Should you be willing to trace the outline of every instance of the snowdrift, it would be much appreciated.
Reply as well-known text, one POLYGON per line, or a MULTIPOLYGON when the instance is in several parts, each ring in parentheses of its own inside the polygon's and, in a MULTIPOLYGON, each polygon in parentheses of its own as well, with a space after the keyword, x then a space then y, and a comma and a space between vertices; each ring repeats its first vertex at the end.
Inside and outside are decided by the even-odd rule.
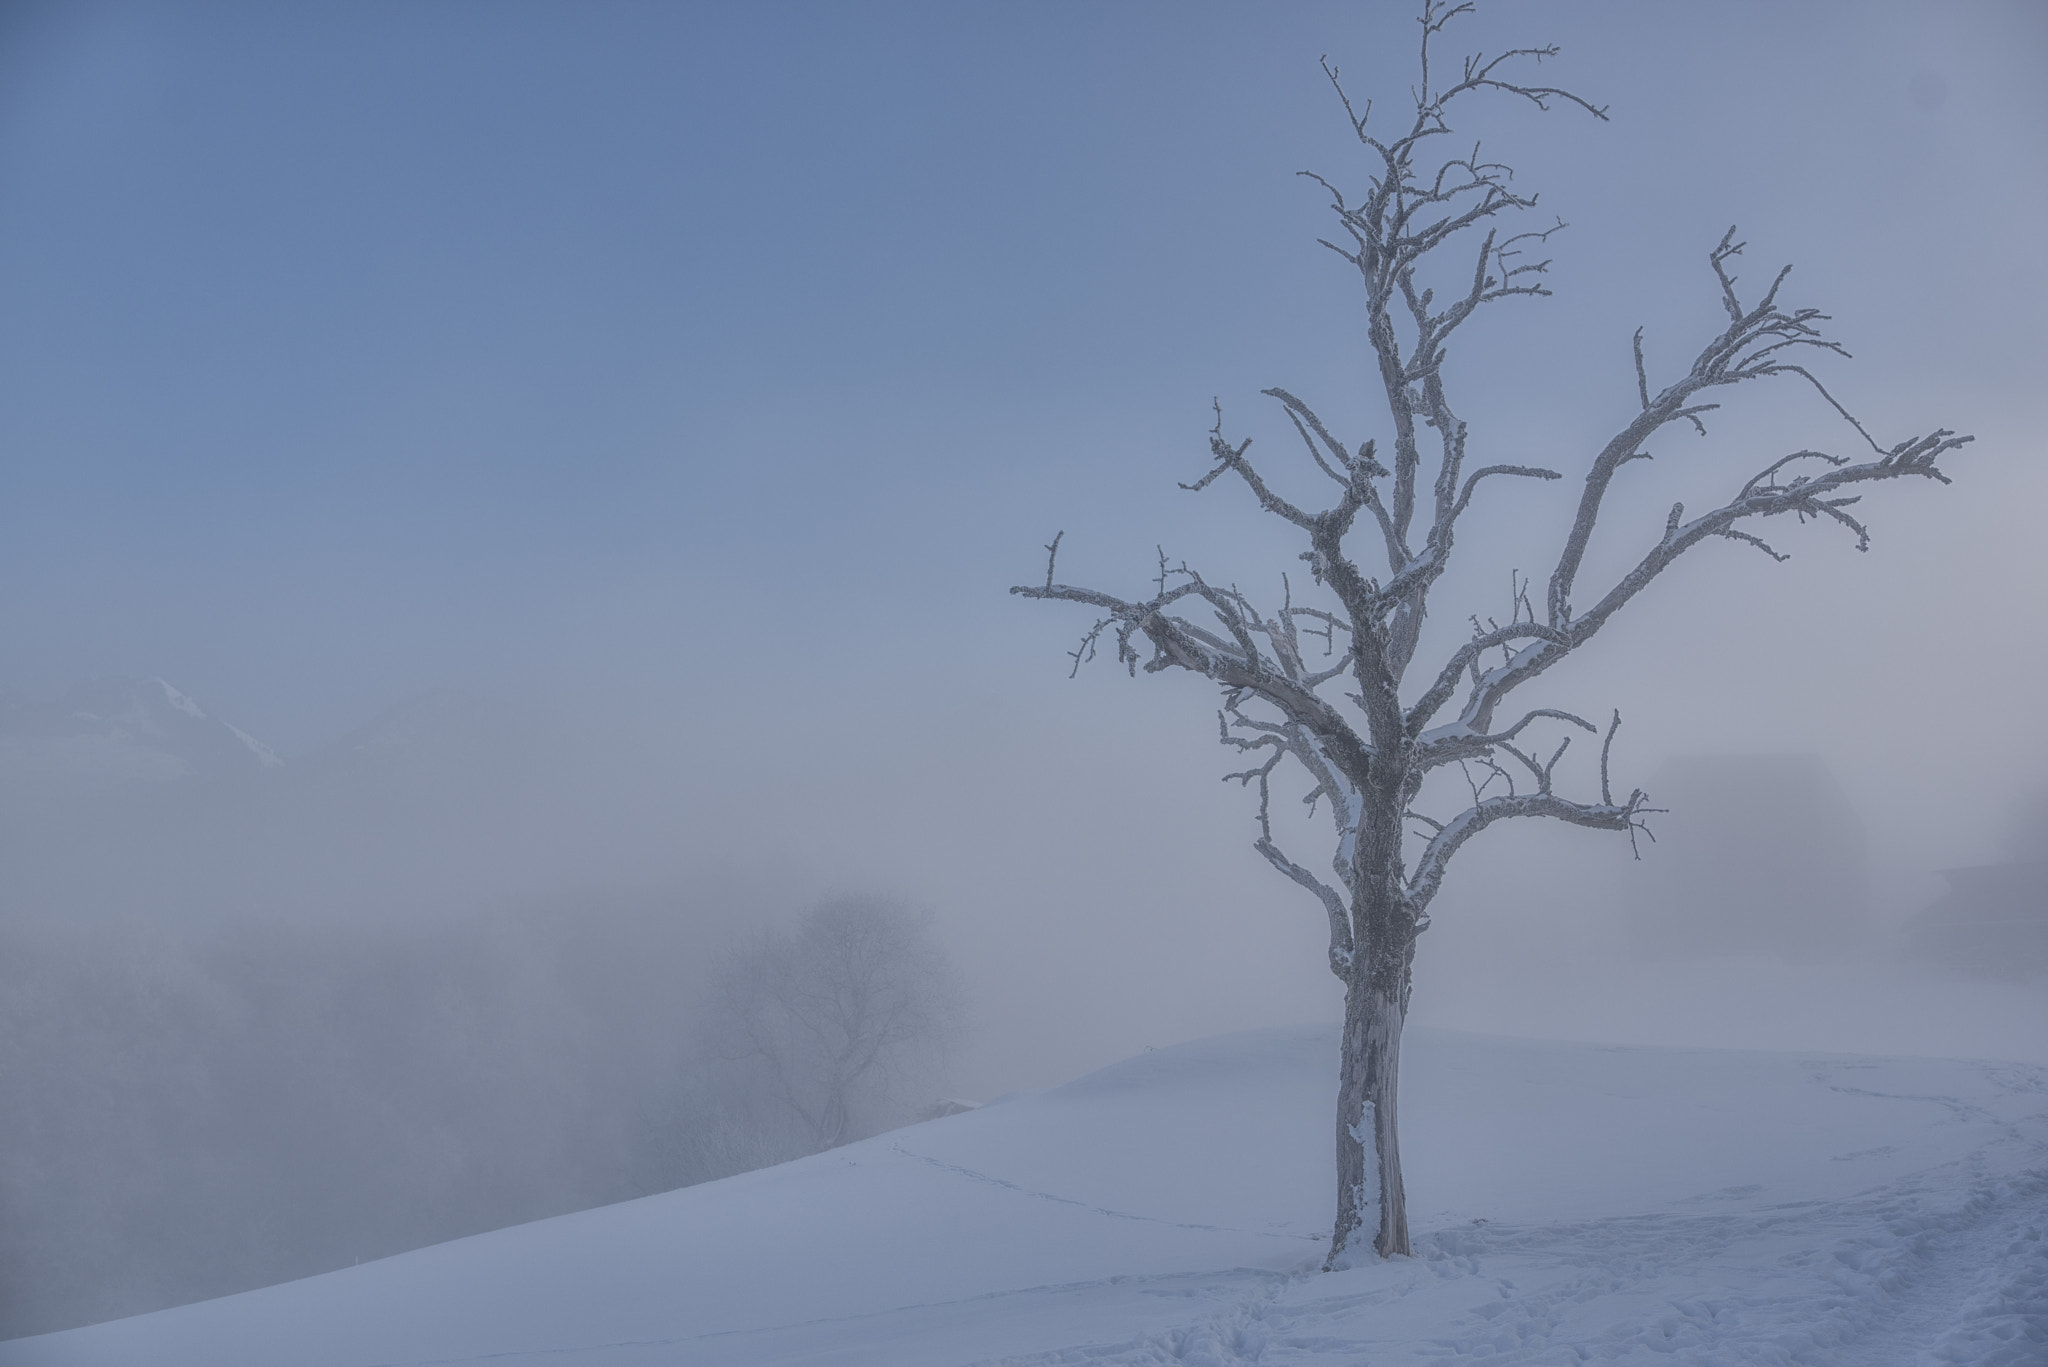
POLYGON ((1248 1032, 1147 1053, 1052 1091, 1021 1095, 770 1170, 441 1245, 301 1282, 0 1346, 0 1367, 323 1367, 482 1362, 570 1367, 753 1364, 1163 1363, 1651 1362, 2036 1364, 2048 1361, 2048 1070, 2021 1064, 1628 1048, 1529 1042, 1414 1029, 1404 1057, 1404 1139, 1418 1256, 1320 1274, 1330 1208, 1334 1029, 1248 1032))

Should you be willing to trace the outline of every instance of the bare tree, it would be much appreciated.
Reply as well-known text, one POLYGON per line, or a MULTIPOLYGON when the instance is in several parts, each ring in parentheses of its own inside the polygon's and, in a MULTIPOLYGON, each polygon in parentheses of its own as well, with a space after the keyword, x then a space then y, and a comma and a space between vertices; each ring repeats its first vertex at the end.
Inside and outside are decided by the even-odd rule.
POLYGON ((1323 64, 1371 170, 1356 199, 1318 175, 1342 232, 1328 246, 1357 272, 1391 452, 1373 440, 1347 446, 1308 404, 1282 388, 1262 391, 1278 403, 1335 500, 1319 510, 1284 499, 1225 430, 1219 403, 1209 442, 1214 465, 1186 489, 1201 490, 1227 475, 1241 481, 1264 511, 1297 528, 1320 601, 1298 602, 1282 575, 1280 606, 1270 611, 1161 553, 1151 595, 1134 599, 1056 582, 1057 535, 1043 581, 1012 593, 1087 605, 1101 615, 1072 654, 1076 671, 1108 636, 1130 672, 1184 669, 1221 685, 1220 740, 1253 762, 1233 777, 1259 792, 1257 853, 1321 903, 1329 922, 1328 965, 1346 987, 1336 1126, 1338 1199, 1329 1265, 1345 1257, 1376 1204, 1375 1250, 1387 1256, 1410 1251, 1396 1126, 1398 1062, 1416 942, 1452 857, 1479 831, 1508 818, 1540 817, 1635 836, 1648 809, 1643 791, 1614 796, 1608 769, 1619 713, 1603 729, 1573 713, 1542 706, 1503 721, 1509 695, 1576 652, 1681 555, 1713 538, 1785 559, 1749 527, 1774 515, 1839 524, 1865 549, 1869 534, 1853 512, 1856 486, 1909 477, 1948 482, 1937 461, 1970 439, 1942 429, 1882 447, 1804 365, 1808 357, 1845 351, 1822 331, 1825 314, 1779 303, 1786 270, 1746 303, 1732 268, 1744 247, 1731 228, 1707 256, 1728 321, 1675 381, 1653 388, 1638 329, 1633 348, 1638 408, 1592 458, 1539 608, 1518 577, 1508 623, 1474 618, 1472 635, 1426 668, 1414 669, 1429 597, 1451 558, 1460 522, 1487 481, 1561 479, 1559 471, 1514 463, 1475 465, 1445 370, 1457 331, 1486 305, 1549 292, 1537 250, 1559 226, 1514 232, 1500 226, 1537 203, 1514 187, 1510 168, 1477 155, 1432 155, 1449 135, 1452 106, 1485 92, 1607 116, 1580 96, 1519 78, 1555 46, 1468 57, 1445 80, 1432 65, 1432 44, 1471 5, 1424 0, 1419 77, 1398 125, 1384 129, 1323 64), (1611 581, 1583 590, 1579 574, 1611 485, 1652 438, 1674 424, 1704 434, 1717 391, 1777 376, 1803 381, 1845 424, 1860 457, 1800 448, 1761 462, 1724 503, 1691 517, 1676 503, 1631 567, 1611 581), (1272 833, 1269 781, 1290 760, 1335 827, 1331 880, 1282 852, 1272 833), (1553 784, 1573 728, 1600 736, 1597 800, 1574 800, 1553 784), (1461 808, 1433 818, 1416 809, 1427 779, 1455 765, 1461 808), (1534 743, 1550 727, 1567 732, 1554 749, 1534 743), (1366 549, 1348 544, 1362 522, 1366 549))
POLYGON ((733 955, 721 980, 719 1009, 732 1056, 749 1067, 800 1127, 813 1150, 829 1149, 856 1137, 863 1119, 872 1120, 919 1064, 928 1064, 957 1028, 961 1012, 952 970, 925 917, 875 898, 843 898, 819 904, 792 932, 769 931, 733 955))

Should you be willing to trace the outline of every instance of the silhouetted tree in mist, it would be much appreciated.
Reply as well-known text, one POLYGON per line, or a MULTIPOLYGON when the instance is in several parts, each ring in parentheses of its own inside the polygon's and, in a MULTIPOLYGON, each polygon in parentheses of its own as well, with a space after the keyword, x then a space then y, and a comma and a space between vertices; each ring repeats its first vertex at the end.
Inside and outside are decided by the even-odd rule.
POLYGON ((1226 431, 1219 402, 1208 446, 1213 464, 1186 488, 1199 491, 1227 477, 1298 535, 1309 584, 1275 574, 1276 607, 1159 553, 1149 595, 1129 597, 1056 581, 1057 535, 1042 580, 1012 593, 1088 606, 1098 617, 1072 655, 1076 670, 1106 642, 1132 673, 1184 670, 1221 687, 1220 739, 1251 762, 1233 777, 1259 793, 1256 851, 1327 913, 1329 968, 1345 985, 1345 1010, 1336 1121, 1337 1210, 1328 1265, 1339 1266, 1370 1218, 1382 1256, 1410 1252, 1397 1126, 1398 1066, 1416 943, 1452 857, 1474 836, 1502 819, 1537 817, 1632 835, 1650 809, 1640 789, 1615 799, 1608 769, 1619 713, 1604 728, 1555 706, 1502 715, 1511 695, 1583 647, 1682 555, 1713 540, 1786 559, 1752 529, 1762 519, 1784 516, 1845 528, 1863 549, 1869 534, 1851 510, 1864 486, 1894 480, 1948 481, 1937 462, 1969 439, 1940 428, 1887 446, 1872 438, 1806 366, 1824 353, 1846 355, 1818 310, 1781 304, 1784 269, 1760 291, 1744 289, 1734 270, 1745 247, 1731 228, 1706 256, 1727 323, 1671 381, 1654 385, 1640 329, 1632 342, 1636 411, 1619 416, 1608 441, 1588 453, 1575 510, 1559 530, 1541 605, 1529 580, 1514 578, 1505 624, 1475 604, 1453 609, 1431 602, 1470 509, 1511 482, 1562 480, 1561 472, 1532 464, 1521 432, 1495 442, 1504 460, 1486 464, 1456 405, 1449 359, 1459 329, 1491 304, 1548 294, 1540 250, 1562 224, 1518 232, 1502 225, 1537 204, 1504 166, 1450 141, 1452 109, 1483 93, 1505 95, 1540 110, 1566 104, 1604 120, 1606 112, 1574 94, 1521 78, 1556 48, 1522 48, 1437 69, 1434 42, 1471 5, 1425 0, 1419 73, 1394 118, 1349 98, 1334 67, 1324 65, 1367 167, 1358 193, 1311 175, 1330 196, 1337 231, 1326 245, 1357 275, 1374 400, 1384 413, 1377 438, 1346 443, 1313 407, 1285 389, 1269 388, 1305 451, 1304 478, 1328 480, 1332 502, 1298 501, 1226 431), (1618 477, 1649 458, 1651 441, 1705 430, 1717 391, 1774 377, 1801 381, 1844 423, 1855 457, 1802 446, 1741 455, 1724 501, 1694 514, 1675 502, 1658 525, 1624 529, 1633 550, 1612 577, 1587 555, 1618 477), (1332 824, 1333 856, 1323 876, 1281 850, 1270 805, 1270 783, 1283 766, 1332 824), (1557 771, 1574 729, 1602 738, 1586 799, 1559 792, 1557 771), (1430 612, 1472 630, 1412 674, 1430 612))
POLYGON ((925 917, 890 902, 872 898, 841 898, 818 905, 791 931, 767 931, 732 953, 719 985, 717 1030, 727 1056, 763 1082, 811 1149, 824 1150, 846 1142, 879 1123, 913 1080, 929 1075, 939 1053, 959 1028, 962 1006, 952 970, 925 917))

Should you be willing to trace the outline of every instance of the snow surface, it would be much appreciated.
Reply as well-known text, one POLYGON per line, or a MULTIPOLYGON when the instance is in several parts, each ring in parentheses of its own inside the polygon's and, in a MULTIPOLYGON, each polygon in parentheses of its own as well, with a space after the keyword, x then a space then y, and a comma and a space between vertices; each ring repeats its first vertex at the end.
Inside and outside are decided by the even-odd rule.
POLYGON ((442 1245, 278 1287, 0 1346, 0 1367, 253 1367, 484 1363, 554 1367, 758 1364, 1337 1364, 1553 1363, 2048 1364, 2048 1069, 2024 1064, 1568 1045, 1411 1029, 1405 1052, 1403 1121, 1418 1256, 1321 1274, 1330 1204, 1335 1030, 1298 1028, 1243 1033, 1150 1052, 1048 1092, 1021 1095, 769 1170, 442 1245))

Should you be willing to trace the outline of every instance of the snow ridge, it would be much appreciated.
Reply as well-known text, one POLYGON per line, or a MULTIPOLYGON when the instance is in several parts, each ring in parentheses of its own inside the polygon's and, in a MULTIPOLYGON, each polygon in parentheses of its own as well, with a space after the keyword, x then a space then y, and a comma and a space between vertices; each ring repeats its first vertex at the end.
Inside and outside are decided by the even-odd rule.
POLYGON ((0 1367, 352 1367, 494 1362, 556 1367, 944 1367, 996 1363, 1030 1367, 1445 1367, 1456 1364, 1765 1367, 2039 1367, 2048 1361, 2048 1069, 2019 1064, 1567 1045, 1412 1029, 1407 1038, 1417 1256, 1318 1272, 1330 1189, 1327 1110, 1334 1027, 1249 1032, 1150 1052, 1072 1083, 723 1181, 467 1239, 278 1287, 41 1338, 0 1343, 0 1367))

